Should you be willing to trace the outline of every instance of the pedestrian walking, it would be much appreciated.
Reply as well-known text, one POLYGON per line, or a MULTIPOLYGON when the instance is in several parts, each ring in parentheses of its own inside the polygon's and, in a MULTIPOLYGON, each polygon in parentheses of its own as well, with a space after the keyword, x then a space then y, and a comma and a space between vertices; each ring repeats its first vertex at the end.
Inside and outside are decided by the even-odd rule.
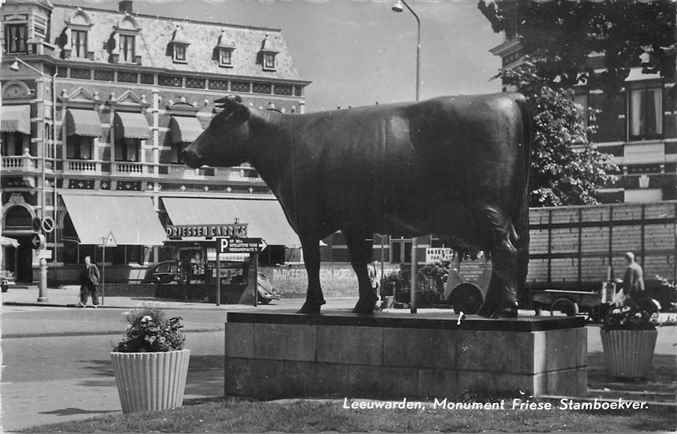
POLYGON ((96 307, 99 303, 97 293, 97 291, 100 279, 100 274, 97 266, 91 262, 91 256, 86 256, 84 260, 85 262, 84 266, 81 272, 80 281, 81 285, 80 290, 80 300, 79 307, 85 307, 90 296, 92 299, 92 304, 96 307))

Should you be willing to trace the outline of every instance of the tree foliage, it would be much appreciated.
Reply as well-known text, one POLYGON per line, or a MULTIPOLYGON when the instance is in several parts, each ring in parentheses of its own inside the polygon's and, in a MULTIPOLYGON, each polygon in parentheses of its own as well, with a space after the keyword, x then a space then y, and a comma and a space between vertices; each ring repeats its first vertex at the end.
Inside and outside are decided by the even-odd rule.
POLYGON ((532 150, 532 168, 530 182, 531 206, 542 206, 596 203, 595 191, 613 181, 618 170, 607 155, 596 150, 590 143, 590 137, 596 130, 595 113, 581 112, 574 103, 573 86, 584 85, 603 90, 607 95, 617 95, 632 67, 641 66, 645 72, 659 72, 664 78, 673 79, 675 75, 675 16, 677 3, 669 0, 642 1, 620 0, 575 1, 563 0, 539 1, 529 0, 479 0, 478 7, 491 24, 494 32, 505 31, 508 38, 518 38, 527 60, 516 67, 503 69, 498 75, 505 83, 525 94, 535 116, 535 140, 532 150))
POLYGON ((559 0, 544 1, 522 0, 500 0, 492 2, 480 0, 478 4, 479 9, 490 22, 494 32, 505 31, 509 37, 519 35, 524 53, 531 55, 537 74, 553 87, 568 87, 583 83, 615 95, 622 86, 632 66, 643 66, 646 72, 659 72, 664 78, 675 79, 675 27, 677 3, 671 0, 636 1, 632 0, 613 0, 581 1, 559 0), (597 57, 598 65, 590 57, 597 57))
POLYGON ((614 181, 619 168, 610 160, 610 156, 595 149, 589 141, 589 137, 595 130, 594 118, 586 125, 587 113, 575 105, 573 90, 559 87, 554 88, 547 85, 547 80, 538 75, 533 64, 527 61, 516 68, 502 71, 501 76, 505 83, 512 84, 525 95, 534 117, 535 137, 531 150, 530 197, 530 206, 550 206, 596 204, 597 200, 595 195, 598 189, 614 181))

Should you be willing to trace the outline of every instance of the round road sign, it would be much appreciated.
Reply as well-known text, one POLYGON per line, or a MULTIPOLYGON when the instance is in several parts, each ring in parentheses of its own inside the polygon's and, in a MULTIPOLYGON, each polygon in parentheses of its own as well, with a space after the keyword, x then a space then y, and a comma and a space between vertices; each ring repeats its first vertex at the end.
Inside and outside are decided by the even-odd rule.
POLYGON ((51 233, 55 228, 55 223, 53 218, 48 216, 43 218, 41 226, 44 232, 49 233, 51 233))

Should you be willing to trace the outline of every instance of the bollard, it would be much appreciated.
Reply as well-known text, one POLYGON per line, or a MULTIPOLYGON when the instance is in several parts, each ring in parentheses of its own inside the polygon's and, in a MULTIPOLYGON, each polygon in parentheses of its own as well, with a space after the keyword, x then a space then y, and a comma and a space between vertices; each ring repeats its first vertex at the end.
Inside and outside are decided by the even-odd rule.
POLYGON ((39 293, 37 301, 40 302, 48 302, 47 291, 47 262, 45 258, 40 258, 40 272, 39 289, 39 293))

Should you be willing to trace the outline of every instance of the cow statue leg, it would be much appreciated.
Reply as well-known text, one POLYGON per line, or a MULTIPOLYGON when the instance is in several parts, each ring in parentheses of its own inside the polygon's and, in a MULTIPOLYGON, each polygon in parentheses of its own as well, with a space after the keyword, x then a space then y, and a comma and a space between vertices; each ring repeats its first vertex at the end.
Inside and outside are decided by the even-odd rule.
POLYGON ((320 269, 320 258, 319 239, 315 239, 309 240, 302 237, 301 241, 303 253, 303 257, 307 274, 308 281, 306 301, 297 313, 308 314, 318 314, 322 305, 326 303, 321 289, 319 273, 320 269))
POLYGON ((519 272, 518 261, 518 251, 513 242, 517 240, 517 234, 514 227, 508 218, 499 210, 493 207, 485 207, 482 211, 482 221, 486 223, 485 230, 492 235, 491 249, 492 265, 492 274, 485 301, 479 312, 480 315, 488 317, 517 317, 517 284, 519 272))
POLYGON ((372 254, 372 244, 371 235, 349 230, 343 230, 347 245, 351 258, 351 264, 357 276, 359 287, 359 300, 353 309, 353 313, 370 314, 374 312, 378 298, 376 292, 376 288, 373 288, 368 273, 368 263, 370 262, 372 254))

